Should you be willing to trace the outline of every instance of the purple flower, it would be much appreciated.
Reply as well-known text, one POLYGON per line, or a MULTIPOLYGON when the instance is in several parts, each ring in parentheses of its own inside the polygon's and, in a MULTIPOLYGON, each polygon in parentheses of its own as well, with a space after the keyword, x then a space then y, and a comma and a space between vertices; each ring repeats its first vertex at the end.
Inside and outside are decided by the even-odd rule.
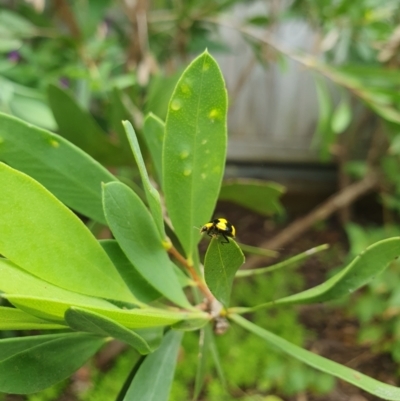
POLYGON ((7 58, 10 61, 14 63, 18 63, 21 59, 20 53, 16 50, 12 50, 14 51, 9 52, 7 58))

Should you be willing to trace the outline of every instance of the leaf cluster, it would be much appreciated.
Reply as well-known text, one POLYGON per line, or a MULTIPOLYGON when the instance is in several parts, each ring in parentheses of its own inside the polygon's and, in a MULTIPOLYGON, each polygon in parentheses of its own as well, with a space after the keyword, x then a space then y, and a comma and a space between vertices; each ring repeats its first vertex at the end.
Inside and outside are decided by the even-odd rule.
MULTIPOLYGON (((127 155, 121 143, 116 147, 106 141, 98 141, 99 149, 89 146, 85 150, 97 152, 91 156, 69 140, 5 114, 0 114, 0 186, 2 190, 0 196, 0 286, 3 298, 13 306, 0 306, 0 329, 7 330, 51 330, 51 334, 31 335, 0 340, 0 391, 23 394, 36 392, 68 377, 99 349, 112 338, 124 341, 143 355, 133 367, 118 399, 128 401, 140 395, 142 400, 168 400, 182 338, 186 331, 200 330, 199 357, 194 388, 194 399, 199 396, 209 368, 208 357, 212 360, 221 379, 225 381, 214 333, 223 334, 230 322, 257 336, 266 347, 271 347, 318 370, 340 378, 384 399, 400 400, 400 390, 317 355, 245 318, 241 315, 278 306, 330 301, 358 289, 384 270, 399 253, 400 239, 396 237, 377 242, 360 254, 341 271, 319 286, 297 293, 254 304, 250 298, 246 305, 231 306, 232 285, 244 260, 243 252, 233 238, 224 245, 216 234, 211 241, 203 259, 197 247, 201 238, 198 228, 211 219, 221 188, 227 148, 227 98, 224 80, 216 62, 207 51, 192 61, 179 79, 171 96, 165 122, 150 114, 146 119, 142 141, 138 138, 131 124, 124 121, 125 140, 133 154, 141 188, 112 174, 94 158, 104 158, 101 148, 127 155), (93 221, 107 227, 114 238, 100 242, 89 229, 93 221), (154 176, 149 176, 141 149, 140 141, 149 146, 154 176), (91 219, 87 225, 73 211, 91 219)), ((263 212, 281 211, 278 202, 279 187, 262 185, 260 194, 270 193, 263 212)), ((88 131, 87 136, 73 136, 83 146, 96 140, 100 132, 88 131)), ((238 196, 243 205, 256 198, 255 182, 249 182, 248 196, 238 196)), ((261 272, 282 269, 294 262, 289 260, 261 272)), ((321 247, 297 257, 297 261, 325 248, 321 247)), ((258 271, 249 271, 246 275, 261 277, 258 271)), ((235 183, 236 189, 246 189, 246 184, 235 183)), ((231 183, 223 192, 234 194, 231 183)), ((60 114, 58 119, 68 123, 67 117, 60 114)), ((107 165, 115 159, 105 157, 107 165)))

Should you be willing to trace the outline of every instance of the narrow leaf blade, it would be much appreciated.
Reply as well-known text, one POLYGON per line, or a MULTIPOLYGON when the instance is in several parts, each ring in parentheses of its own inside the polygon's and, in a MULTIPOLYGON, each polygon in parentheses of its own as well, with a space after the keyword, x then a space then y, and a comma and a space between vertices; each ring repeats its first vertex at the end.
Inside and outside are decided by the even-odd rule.
POLYGON ((0 330, 50 330, 65 329, 65 326, 56 324, 42 319, 37 318, 26 313, 18 309, 13 308, 9 307, 0 307, 0 330))
POLYGON ((164 138, 165 124, 162 120, 152 113, 149 113, 146 117, 144 121, 143 130, 143 138, 150 153, 152 161, 158 182, 162 188, 162 153, 164 138))
MULTIPOLYGON (((139 334, 124 327, 124 326, 110 318, 101 315, 101 314, 81 308, 73 307, 66 311, 65 315, 65 319, 68 325, 73 329, 79 331, 86 331, 106 337, 110 336, 120 340, 132 346, 142 355, 148 354, 154 350, 151 344, 150 344, 139 334)), ((161 330, 157 330, 160 340, 162 336, 161 330)))
POLYGON ((347 267, 323 283, 306 291, 273 301, 276 304, 310 303, 324 302, 339 298, 349 293, 353 292, 367 283, 377 275, 384 271, 390 262, 400 255, 400 237, 395 237, 377 242, 369 247, 352 261, 347 267))
POLYGON ((382 399, 396 401, 400 401, 400 388, 395 387, 381 382, 338 363, 334 362, 291 343, 284 339, 252 323, 240 316, 231 314, 230 318, 239 325, 256 335, 262 338, 269 344, 274 346, 284 353, 293 357, 316 369, 339 378, 360 388, 382 399))
MULTIPOLYGON (((110 318, 130 329, 137 329, 167 326, 175 324, 182 321, 193 321, 197 323, 201 320, 206 324, 210 319, 210 314, 202 312, 178 312, 154 308, 132 309, 124 309, 100 307, 88 305, 76 305, 110 318)), ((31 297, 9 294, 11 295, 3 295, 7 300, 20 309, 35 316, 60 323, 64 323, 64 314, 70 307, 77 306, 71 303, 58 300, 35 297, 31 297)))
POLYGON ((171 263, 163 246, 157 228, 151 215, 139 197, 129 188, 121 183, 109 183, 104 186, 103 200, 106 218, 114 235, 125 254, 134 265, 139 272, 153 287, 167 298, 179 305, 185 307, 190 307, 172 267, 171 263))
POLYGON ((177 235, 188 257, 192 255, 193 250, 200 238, 199 233, 194 227, 198 227, 210 220, 217 200, 224 170, 227 138, 226 131, 227 98, 225 86, 222 75, 216 62, 206 51, 191 63, 178 82, 169 104, 163 150, 163 186, 168 212, 177 235))
POLYGON ((137 164, 138 166, 146 196, 147 201, 161 238, 163 241, 166 236, 165 232, 164 225, 160 196, 158 192, 151 183, 146 169, 139 145, 135 132, 132 126, 128 121, 124 121, 123 124, 129 142, 137 164))
POLYGON ((180 344, 183 336, 182 332, 170 330, 166 335, 160 347, 153 353, 146 357, 146 358, 139 368, 123 400, 124 401, 132 401, 140 399, 142 401, 168 401, 171 386, 174 375, 180 344))

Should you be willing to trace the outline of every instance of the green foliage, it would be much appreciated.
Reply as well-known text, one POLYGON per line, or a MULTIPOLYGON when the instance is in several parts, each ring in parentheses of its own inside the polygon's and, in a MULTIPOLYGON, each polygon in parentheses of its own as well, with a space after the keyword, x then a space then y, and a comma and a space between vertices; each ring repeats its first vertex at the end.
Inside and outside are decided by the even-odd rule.
POLYGON ((231 291, 234 278, 237 271, 244 262, 244 256, 238 245, 233 241, 231 241, 227 244, 221 243, 220 238, 213 238, 207 250, 204 261, 205 276, 205 280, 210 290, 218 301, 219 300, 226 308, 229 304, 231 291), (227 251, 224 249, 228 247, 231 248, 227 251))
MULTIPOLYGON (((376 276, 362 291, 352 296, 351 302, 347 300, 351 305, 348 311, 350 315, 356 317, 360 323, 360 330, 358 336, 359 343, 369 347, 374 353, 385 352, 390 353, 394 361, 399 362, 400 353, 399 355, 400 344, 398 314, 400 303, 399 263, 397 259, 380 275, 376 276)), ((370 227, 364 228, 355 224, 349 224, 346 229, 351 244, 350 254, 353 254, 366 245, 382 238, 399 234, 399 230, 396 226, 376 227, 370 227)))
MULTIPOLYGON (((226 152, 226 123, 227 103, 225 85, 217 63, 207 51, 191 62, 178 81, 169 104, 163 139, 150 154, 154 172, 162 173, 162 191, 158 191, 150 178, 141 149, 141 142, 130 123, 124 122, 127 138, 133 152, 142 186, 132 183, 134 169, 129 165, 127 185, 111 176, 90 157, 64 140, 63 144, 76 160, 87 167, 85 178, 76 177, 83 187, 92 173, 96 191, 86 190, 85 195, 97 210, 96 214, 81 206, 79 196, 68 198, 66 190, 58 190, 43 174, 42 146, 32 146, 29 150, 33 160, 39 159, 38 181, 30 175, 35 163, 20 172, 18 164, 24 165, 18 152, 0 150, 0 173, 0 254, 0 288, 3 296, 14 308, 2 306, 4 329, 62 329, 61 333, 0 340, 0 391, 15 393, 29 393, 41 390, 67 378, 89 358, 111 337, 124 341, 145 356, 137 360, 117 399, 168 400, 182 339, 186 331, 201 331, 202 343, 189 349, 194 359, 201 349, 200 368, 191 374, 195 397, 200 396, 213 368, 225 384, 225 376, 244 387, 255 386, 261 395, 279 385, 288 395, 311 387, 318 392, 329 388, 333 381, 304 367, 303 363, 353 384, 373 394, 389 400, 400 400, 399 389, 368 377, 302 348, 305 336, 291 313, 279 308, 275 313, 280 318, 275 322, 271 308, 294 303, 322 302, 339 297, 366 284, 377 274, 384 272, 389 262, 400 253, 399 237, 389 238, 371 246, 334 277, 317 287, 290 295, 299 287, 282 273, 289 261, 280 266, 280 285, 274 286, 272 276, 262 291, 254 292, 259 274, 251 278, 255 282, 246 289, 235 286, 234 306, 229 309, 233 278, 245 258, 233 238, 222 246, 218 237, 211 241, 204 259, 204 267, 197 247, 200 237, 197 227, 210 220, 221 188, 226 152), (99 242, 85 224, 64 205, 68 201, 88 217, 107 225, 115 240, 99 242), (240 313, 256 310, 254 323, 241 317, 240 313), (216 340, 213 331, 223 334, 228 322, 234 325, 227 335, 216 340), (102 185, 102 213, 98 210, 101 175, 108 177, 102 185), (291 358, 288 365, 275 355, 277 349, 291 358), (265 374, 257 382, 255 373, 262 364, 265 374), (181 287, 193 285, 191 294, 181 287), (322 377, 322 385, 316 386, 316 378, 322 377), (265 345, 275 350, 261 352, 265 345), (164 211, 161 200, 164 196, 166 207, 164 211), (133 188, 143 188, 139 195, 133 188), (260 338, 255 341, 251 333, 260 338), (245 352, 240 349, 246 343, 245 352)), ((20 129, 19 135, 53 140, 59 145, 58 137, 5 116, 4 120, 20 129)), ((266 202, 268 213, 281 211, 277 200, 282 188, 260 185, 260 192, 272 197, 266 202)), ((213 382, 207 388, 211 399, 222 399, 222 386, 213 382)), ((51 170, 53 180, 59 170, 68 177, 68 170, 65 158, 51 170)), ((250 197, 237 196, 247 206, 255 196, 257 183, 250 182, 250 197)), ((162 122, 150 116, 148 121, 157 122, 156 135, 161 139, 162 122)), ((96 138, 88 131, 81 143, 90 144, 96 138)), ((192 397, 181 389, 181 397, 192 397)), ((108 154, 100 158, 107 163, 108 154)), ((77 116, 75 107, 70 116, 77 116)), ((65 114, 64 124, 70 119, 65 114)), ((145 141, 150 148, 153 142, 145 141)))
POLYGON ((134 299, 104 251, 82 222, 56 198, 35 180, 20 172, 0 163, 0 186, 2 190, 2 195, 0 199, 0 208, 2 212, 0 222, 0 230, 2 234, 0 241, 0 253, 20 267, 40 278, 61 287, 80 293, 104 298, 117 299, 121 301, 132 302, 134 299), (32 257, 33 250, 36 250, 34 259, 32 257))
POLYGON ((217 200, 225 165, 227 134, 226 130, 227 96, 224 81, 216 61, 206 52, 191 63, 179 80, 170 101, 166 122, 163 149, 163 187, 166 205, 174 228, 187 256, 191 257, 200 238, 199 233, 192 228, 199 227, 210 220, 217 200))
POLYGON ((154 400, 167 401, 169 397, 169 392, 173 379, 179 348, 183 334, 180 332, 170 331, 165 337, 160 347, 140 364, 134 377, 122 401, 134 401, 140 393, 142 401, 152 401, 154 400))
POLYGON ((70 333, 66 334, 59 334, 7 339, 2 340, 0 344, 0 387, 2 391, 17 394, 28 394, 38 391, 66 378, 81 366, 104 344, 105 340, 92 335, 80 333, 70 333), (47 374, 42 374, 44 369, 47 374))
POLYGON ((101 191, 101 183, 117 180, 112 174, 81 150, 60 136, 33 126, 13 117, 0 113, 0 147, 1 161, 27 174, 39 182, 70 208, 99 222, 106 223, 102 206, 101 191))
POLYGON ((270 182, 265 182, 261 180, 247 179, 236 179, 234 180, 227 180, 222 184, 219 196, 219 200, 227 200, 247 208, 265 216, 270 216, 276 214, 283 214, 283 208, 279 201, 280 196, 284 193, 284 188, 278 184, 270 182))

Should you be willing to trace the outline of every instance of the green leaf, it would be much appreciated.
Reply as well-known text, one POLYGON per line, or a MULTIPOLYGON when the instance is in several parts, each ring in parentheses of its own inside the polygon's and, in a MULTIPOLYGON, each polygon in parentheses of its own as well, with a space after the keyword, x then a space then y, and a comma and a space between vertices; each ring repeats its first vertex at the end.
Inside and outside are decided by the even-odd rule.
POLYGON ((146 357, 136 373, 126 394, 122 401, 135 401, 140 399, 140 401, 168 401, 175 370, 179 350, 183 334, 184 333, 171 330, 166 334, 160 347, 153 353, 146 357))
POLYGON ((38 297, 45 297, 51 299, 70 303, 71 305, 92 306, 103 308, 118 309, 116 306, 102 299, 95 298, 69 291, 53 285, 34 276, 21 269, 10 261, 4 259, 0 259, 0 290, 5 293, 9 294, 38 297))
MULTIPOLYGON (((202 318, 205 324, 210 320, 210 314, 203 312, 180 312, 163 309, 152 308, 134 309, 115 309, 86 305, 82 305, 84 309, 90 310, 114 320, 126 327, 132 329, 136 329, 167 326, 172 325, 184 320, 192 320, 198 323, 202 318)), ((58 300, 18 295, 7 294, 2 296, 7 300, 20 309, 37 317, 63 323, 65 313, 72 305, 71 303, 58 300)))
POLYGON ((50 330, 65 329, 65 326, 60 325, 53 323, 47 321, 30 315, 20 310, 10 307, 0 307, 0 330, 50 330))
POLYGON ((195 229, 210 220, 217 200, 224 170, 227 138, 226 129, 227 98, 225 86, 221 72, 216 62, 208 53, 204 52, 189 65, 178 82, 169 104, 163 150, 163 185, 167 209, 176 233, 188 257, 191 255, 200 238, 199 231, 195 229))
POLYGON ((386 268, 396 257, 400 255, 400 237, 395 237, 380 241, 370 246, 362 253, 358 256, 345 268, 320 285, 296 294, 250 308, 253 310, 279 304, 291 304, 324 302, 339 298, 345 295, 353 292, 366 284, 373 279, 377 275, 383 272, 386 268))
POLYGON ((256 246, 251 246, 246 244, 238 243, 238 244, 244 253, 247 254, 247 253, 256 255, 269 257, 273 258, 277 258, 279 256, 279 252, 264 248, 254 247, 256 246))
POLYGON ((139 272, 153 287, 167 298, 179 305, 185 307, 190 307, 172 267, 170 260, 164 248, 158 231, 155 223, 150 213, 141 200, 130 188, 123 184, 115 182, 104 185, 103 196, 103 202, 106 217, 110 227, 121 248, 131 262, 139 272))
POLYGON ((92 296, 129 302, 136 302, 105 252, 83 223, 72 212, 36 181, 22 173, 0 163, 0 232, 0 253, 20 267, 38 277, 53 284, 72 291, 92 296))
POLYGON ((208 371, 207 366, 208 368, 207 362, 211 352, 210 347, 212 340, 212 336, 213 334, 209 325, 206 325, 200 332, 198 357, 196 375, 195 380, 193 400, 197 400, 204 386, 205 378, 208 371))
POLYGON ((126 134, 125 130, 122 124, 122 120, 130 120, 131 116, 122 99, 123 95, 122 91, 114 86, 110 96, 109 111, 110 112, 109 119, 110 124, 112 128, 112 133, 117 135, 121 151, 130 157, 131 155, 129 143, 126 134))
POLYGON ((289 267, 295 264, 298 264, 304 260, 317 253, 329 248, 329 245, 325 244, 310 249, 293 257, 286 260, 264 268, 241 270, 238 271, 235 277, 245 277, 267 273, 289 267))
POLYGON ((156 330, 155 337, 159 340, 157 344, 149 344, 140 334, 130 330, 112 319, 91 311, 76 307, 72 307, 67 310, 65 314, 65 320, 72 329, 79 331, 86 331, 106 337, 110 336, 126 343, 135 348, 140 354, 144 355, 154 351, 153 345, 159 345, 162 337, 162 329, 153 329, 153 333, 156 330))
POLYGON ((279 200, 280 196, 285 192, 284 187, 278 184, 254 179, 237 179, 227 181, 222 184, 221 191, 218 199, 232 202, 242 206, 266 216, 270 216, 274 214, 283 214, 284 210, 279 200))
POLYGON ((145 106, 145 112, 147 115, 150 111, 155 114, 164 120, 168 111, 168 103, 178 80, 180 77, 182 71, 178 69, 174 74, 166 76, 161 74, 153 76, 148 86, 146 103, 145 106))
POLYGON ((165 124, 162 120, 152 113, 149 113, 146 117, 144 121, 143 130, 143 138, 150 153, 152 161, 158 182, 162 188, 162 153, 164 137, 165 124))
POLYGON ((400 401, 400 388, 395 387, 378 381, 350 368, 320 356, 291 343, 284 339, 248 321, 242 317, 237 315, 231 315, 230 319, 249 331, 265 340, 270 345, 274 346, 284 353, 289 355, 316 369, 339 378, 360 388, 377 397, 387 400, 400 401))
POLYGON ((238 269, 244 262, 244 256, 241 250, 234 240, 230 240, 228 244, 222 244, 219 238, 213 238, 208 248, 205 256, 204 265, 205 280, 210 290, 217 299, 226 307, 227 307, 229 303, 232 285, 234 277, 238 269))
POLYGON ((100 162, 107 165, 121 165, 130 163, 129 157, 110 141, 106 133, 100 127, 91 115, 82 109, 68 92, 54 85, 49 85, 48 92, 49 103, 58 126, 60 135, 67 139, 100 162))
POLYGON ((5 393, 18 394, 30 394, 44 389, 67 378, 85 363, 105 343, 104 339, 81 333, 71 333, 67 334, 58 334, 6 339, 0 340, 0 391, 5 393))
POLYGON ((17 94, 14 93, 9 103, 9 107, 14 115, 22 119, 28 123, 34 124, 44 128, 52 130, 56 130, 57 126, 52 113, 48 106, 42 98, 35 97, 17 94))
POLYGON ((134 296, 141 302, 147 304, 162 297, 162 295, 152 287, 149 283, 139 272, 126 256, 120 247, 117 241, 113 240, 101 240, 100 243, 103 248, 106 252, 126 284, 134 296))
POLYGON ((332 144, 335 139, 335 135, 331 128, 331 118, 333 110, 332 102, 326 81, 322 79, 316 79, 316 89, 318 98, 319 110, 319 117, 316 129, 314 142, 318 144, 319 150, 319 154, 322 161, 328 161, 331 157, 330 148, 332 144))
POLYGON ((351 122, 352 114, 351 106, 347 97, 344 95, 338 105, 333 112, 331 122, 331 129, 335 134, 339 134, 345 131, 351 122))
POLYGON ((124 121, 123 124, 129 142, 137 164, 138 166, 142 181, 146 196, 147 202, 160 235, 161 240, 165 240, 166 236, 164 227, 164 223, 161 204, 159 192, 154 188, 149 179, 136 135, 134 130, 132 126, 128 121, 124 121))
POLYGON ((30 37, 35 36, 38 32, 38 28, 34 25, 27 19, 18 13, 6 9, 2 7, 0 15, 0 26, 4 29, 10 30, 14 34, 18 37, 30 37))
POLYGON ((102 207, 101 192, 101 182, 115 181, 117 179, 97 162, 81 150, 60 136, 28 124, 14 117, 0 113, 0 160, 29 175, 44 186, 66 205, 80 213, 99 222, 106 223, 102 207))

